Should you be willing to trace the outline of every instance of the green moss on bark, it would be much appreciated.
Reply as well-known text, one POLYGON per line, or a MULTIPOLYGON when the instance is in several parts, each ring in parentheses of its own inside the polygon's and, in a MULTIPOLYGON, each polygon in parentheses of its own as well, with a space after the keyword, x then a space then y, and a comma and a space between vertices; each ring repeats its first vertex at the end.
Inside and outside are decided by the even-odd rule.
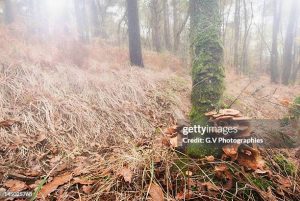
MULTIPOLYGON (((223 52, 223 48, 220 42, 220 21, 218 0, 190 0, 191 16, 191 36, 192 70, 193 87, 191 100, 192 102, 192 109, 190 115, 191 123, 194 124, 206 125, 207 119, 204 114, 204 113, 212 110, 218 108, 224 89, 223 81, 224 77, 224 69, 222 65, 223 52)), ((198 144, 189 144, 187 147, 187 153, 195 157, 202 157, 206 155, 216 155, 218 148, 213 146, 198 144)), ((197 137, 197 134, 193 134, 192 137, 197 137)))

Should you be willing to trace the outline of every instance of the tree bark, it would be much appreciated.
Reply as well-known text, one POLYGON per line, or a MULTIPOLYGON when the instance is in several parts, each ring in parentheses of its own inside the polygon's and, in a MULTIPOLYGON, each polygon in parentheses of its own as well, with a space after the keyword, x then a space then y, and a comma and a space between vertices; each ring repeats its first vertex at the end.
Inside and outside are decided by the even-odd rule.
POLYGON ((173 11, 173 52, 176 53, 177 53, 179 45, 179 37, 177 36, 178 24, 178 0, 174 0, 172 1, 173 11))
POLYGON ((171 42, 170 29, 169 12, 169 5, 168 0, 164 0, 163 3, 163 7, 164 23, 164 37, 165 45, 166 49, 170 51, 171 49, 171 42))
POLYGON ((91 19, 92 33, 92 34, 95 38, 96 37, 100 35, 100 28, 101 24, 100 26, 99 11, 98 4, 97 0, 92 0, 90 1, 89 2, 90 10, 91 14, 90 12, 91 19))
POLYGON ((151 14, 151 20, 152 38, 152 42, 153 46, 157 52, 161 52, 161 32, 160 34, 161 28, 160 24, 161 16, 160 1, 158 0, 151 0, 150 6, 151 14))
MULTIPOLYGON (((221 43, 221 38, 220 34, 221 26, 221 19, 219 13, 219 0, 190 0, 191 18, 191 25, 190 34, 191 38, 192 76, 193 85, 191 98, 192 104, 192 109, 190 116, 192 124, 198 124, 205 126, 207 122, 207 118, 205 117, 204 113, 214 109, 218 109, 220 99, 222 96, 224 89, 223 81, 224 77, 224 70, 222 62, 223 56, 223 49, 221 43)), ((201 147, 192 145, 187 147, 188 152, 191 156, 200 157, 204 155, 214 155, 211 151, 215 150, 207 147, 201 147)))
POLYGON ((140 35, 139 15, 138 14, 138 5, 137 0, 126 0, 127 2, 127 10, 128 26, 129 46, 130 61, 131 65, 139 66, 142 67, 144 66, 142 56, 141 42, 140 35))
POLYGON ((234 23, 234 66, 237 72, 239 72, 240 71, 239 66, 239 52, 240 28, 240 0, 236 0, 235 2, 235 6, 234 23))
POLYGON ((281 4, 278 4, 278 0, 274 0, 273 20, 273 25, 272 42, 271 59, 270 63, 271 77, 271 82, 276 83, 278 83, 279 79, 278 62, 278 35, 280 22, 281 16, 281 4))
POLYGON ((299 21, 297 19, 299 16, 298 8, 299 6, 299 0, 294 0, 292 4, 287 30, 286 35, 284 49, 283 67, 282 76, 282 84, 287 85, 289 84, 290 76, 291 76, 292 62, 292 57, 293 57, 292 53, 294 41, 294 35, 297 23, 295 22, 299 21))
POLYGON ((13 6, 11 0, 5 0, 4 3, 4 20, 5 24, 11 24, 14 20, 13 6))
POLYGON ((84 0, 74 0, 75 11, 77 26, 78 31, 80 39, 85 42, 88 42, 89 40, 89 29, 87 16, 86 7, 86 1, 84 0))

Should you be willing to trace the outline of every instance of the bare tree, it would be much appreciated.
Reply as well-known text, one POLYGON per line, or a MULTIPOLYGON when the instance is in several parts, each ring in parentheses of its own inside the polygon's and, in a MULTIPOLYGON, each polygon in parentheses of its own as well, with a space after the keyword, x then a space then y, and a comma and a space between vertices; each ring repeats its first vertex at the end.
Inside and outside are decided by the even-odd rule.
POLYGON ((91 21, 91 25, 92 35, 96 37, 100 35, 100 26, 99 11, 98 1, 96 0, 91 0, 87 3, 89 3, 90 11, 91 20, 89 21, 91 21))
POLYGON ((235 3, 234 23, 234 56, 234 66, 237 71, 239 71, 239 48, 240 30, 240 0, 236 0, 235 3))
POLYGON ((274 5, 273 16, 273 24, 272 43, 271 58, 270 62, 271 78, 271 82, 278 83, 279 79, 278 64, 278 36, 279 28, 281 17, 281 4, 278 3, 278 0, 274 0, 273 7, 274 5))
POLYGON ((6 24, 9 24, 13 22, 14 21, 14 17, 12 2, 11 0, 5 0, 4 3, 4 20, 6 24))
POLYGON ((138 5, 137 0, 126 0, 127 2, 127 9, 128 27, 129 45, 129 49, 130 59, 131 65, 134 65, 142 67, 144 66, 142 56, 141 42, 140 35, 139 15, 138 12, 138 5))
POLYGON ((163 14, 164 18, 163 16, 164 26, 164 36, 165 46, 167 50, 171 50, 171 42, 170 29, 169 12, 169 4, 168 0, 164 0, 163 3, 163 14))
POLYGON ((157 52, 160 52, 161 50, 161 10, 160 1, 158 0, 151 0, 150 5, 151 14, 151 18, 152 42, 153 46, 157 52))
POLYGON ((287 30, 285 38, 284 52, 283 61, 282 82, 284 85, 288 85, 290 80, 292 65, 293 52, 294 37, 296 29, 296 27, 299 15, 298 9, 299 5, 299 0, 293 0, 293 1, 290 14, 289 19, 287 30))
POLYGON ((76 17, 77 27, 79 34, 81 40, 85 42, 88 42, 89 40, 89 29, 87 16, 86 5, 86 1, 84 0, 74 0, 75 12, 76 17))

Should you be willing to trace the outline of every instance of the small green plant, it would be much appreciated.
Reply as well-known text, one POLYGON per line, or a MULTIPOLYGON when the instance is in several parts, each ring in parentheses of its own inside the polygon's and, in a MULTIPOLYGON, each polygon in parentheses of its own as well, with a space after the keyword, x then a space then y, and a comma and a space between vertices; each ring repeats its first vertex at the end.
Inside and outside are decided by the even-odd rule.
POLYGON ((272 186, 272 182, 264 178, 257 177, 257 178, 252 177, 251 180, 253 184, 262 190, 266 191, 268 188, 268 187, 272 186))
POLYGON ((291 176, 295 175, 297 170, 296 166, 284 156, 282 154, 279 154, 275 155, 274 159, 276 163, 277 163, 281 170, 280 171, 284 174, 291 176))
POLYGON ((300 117, 300 96, 298 97, 296 97, 290 109, 290 114, 292 118, 299 119, 300 117))

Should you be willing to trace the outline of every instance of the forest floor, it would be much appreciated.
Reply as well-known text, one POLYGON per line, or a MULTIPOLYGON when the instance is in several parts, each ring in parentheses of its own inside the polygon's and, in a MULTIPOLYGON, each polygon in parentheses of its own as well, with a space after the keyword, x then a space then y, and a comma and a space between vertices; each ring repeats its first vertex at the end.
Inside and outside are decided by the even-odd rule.
MULTIPOLYGON (((209 156, 203 159, 192 159, 178 154, 164 134, 176 124, 177 119, 187 119, 190 108, 191 79, 188 68, 177 58, 168 54, 159 54, 144 50, 145 69, 129 66, 126 48, 113 47, 102 41, 97 41, 92 45, 83 45, 73 40, 50 41, 46 42, 23 38, 18 34, 2 28, 0 34, 0 119, 0 196, 7 191, 16 192, 25 191, 34 192, 32 200, 151 200, 155 201, 166 200, 185 200, 191 198, 195 200, 256 200, 297 199, 300 190, 297 166, 299 162, 295 157, 290 159, 286 149, 279 153, 270 151, 262 154, 269 164, 268 168, 251 171, 232 161, 225 161, 209 156)), ((226 77, 227 87, 225 98, 227 106, 239 96, 233 106, 250 117, 263 118, 273 118, 288 115, 288 106, 298 91, 299 87, 286 87, 268 84, 267 79, 256 80, 254 84, 244 89, 248 83, 247 79, 235 77, 232 72, 226 77), (257 104, 257 98, 265 98, 272 90, 272 98, 264 99, 265 105, 257 104), (276 103, 276 107, 272 104, 268 104, 266 100, 276 103)), ((9 198, 0 197, 0 199, 13 200, 9 198)))

